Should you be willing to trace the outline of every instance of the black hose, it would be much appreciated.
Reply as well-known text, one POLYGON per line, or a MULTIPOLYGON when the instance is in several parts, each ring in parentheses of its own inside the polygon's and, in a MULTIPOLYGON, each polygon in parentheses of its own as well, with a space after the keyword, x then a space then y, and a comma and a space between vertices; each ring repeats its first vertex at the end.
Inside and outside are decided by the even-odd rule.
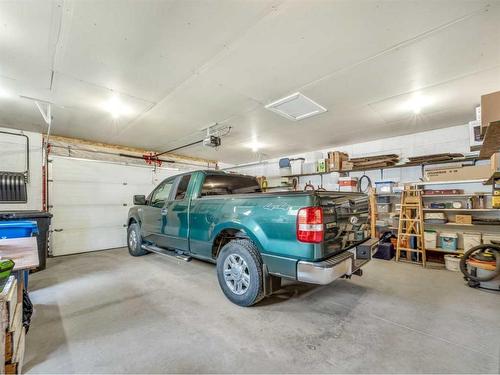
POLYGON ((463 256, 460 261, 460 269, 464 276, 469 279, 474 281, 481 282, 486 282, 492 280, 500 274, 500 245, 490 244, 484 244, 473 247, 463 254, 463 256), (488 249, 490 249, 494 255, 496 260, 496 267, 494 271, 490 275, 481 277, 471 275, 468 270, 466 261, 474 252, 478 251, 483 252, 488 249))

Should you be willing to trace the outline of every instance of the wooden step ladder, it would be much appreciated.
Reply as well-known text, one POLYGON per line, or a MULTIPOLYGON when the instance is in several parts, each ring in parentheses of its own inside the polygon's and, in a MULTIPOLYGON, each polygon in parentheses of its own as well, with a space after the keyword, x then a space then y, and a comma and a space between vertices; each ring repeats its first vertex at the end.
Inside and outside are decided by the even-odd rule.
POLYGON ((422 202, 422 190, 418 189, 414 186, 406 186, 401 195, 401 200, 400 217, 398 227, 397 242, 396 261, 400 261, 401 253, 402 250, 406 252, 406 262, 421 264, 426 267, 426 253, 424 239, 423 205, 422 202), (410 240, 412 237, 416 239, 416 248, 411 248, 410 240), (417 253, 417 262, 412 261, 411 256, 412 253, 417 253), (421 263, 418 260, 420 254, 421 256, 421 263))

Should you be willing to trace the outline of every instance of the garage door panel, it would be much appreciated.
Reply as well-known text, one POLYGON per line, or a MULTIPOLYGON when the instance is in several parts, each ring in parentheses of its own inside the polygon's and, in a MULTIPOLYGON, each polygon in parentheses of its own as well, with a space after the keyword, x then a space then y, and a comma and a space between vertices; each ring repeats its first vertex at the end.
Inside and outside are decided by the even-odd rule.
POLYGON ((98 228, 102 226, 112 227, 125 224, 126 222, 129 207, 107 205, 105 206, 89 206, 85 207, 81 206, 76 208, 68 207, 59 207, 52 210, 54 217, 64 217, 64 222, 60 222, 60 220, 54 220, 54 227, 54 228, 73 229, 82 229, 86 228, 91 229, 98 228), (57 228, 55 225, 60 225, 57 228))
POLYGON ((88 228, 68 230, 54 233, 52 240, 52 245, 54 249, 57 249, 57 256, 108 249, 126 246, 126 229, 122 227, 118 227, 114 227, 88 228))
POLYGON ((126 223, 128 211, 133 204, 133 195, 140 194, 148 195, 162 180, 179 172, 160 168, 133 166, 107 162, 78 159, 54 156, 50 165, 49 203, 51 212, 54 216, 52 222, 51 253, 55 256, 120 247, 126 245, 126 223))
POLYGON ((52 193, 54 197, 52 206, 56 207, 58 205, 72 205, 91 204, 95 205, 108 204, 113 204, 117 205, 126 203, 131 205, 132 199, 129 189, 122 185, 115 184, 95 183, 60 181, 54 180, 52 193))

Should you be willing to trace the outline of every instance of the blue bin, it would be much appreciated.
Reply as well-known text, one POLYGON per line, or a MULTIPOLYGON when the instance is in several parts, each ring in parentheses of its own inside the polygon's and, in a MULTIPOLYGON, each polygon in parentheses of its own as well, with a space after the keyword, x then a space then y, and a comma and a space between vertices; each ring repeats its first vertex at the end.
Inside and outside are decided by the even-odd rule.
POLYGON ((25 237, 31 237, 38 234, 38 227, 36 221, 0 221, 0 239, 18 238, 25 237))

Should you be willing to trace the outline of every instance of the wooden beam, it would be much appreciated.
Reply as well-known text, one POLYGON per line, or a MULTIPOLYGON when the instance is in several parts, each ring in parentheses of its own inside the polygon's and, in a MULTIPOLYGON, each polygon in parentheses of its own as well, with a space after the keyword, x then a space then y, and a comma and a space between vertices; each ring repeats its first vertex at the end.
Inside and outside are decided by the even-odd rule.
MULTIPOLYGON (((96 147, 115 150, 118 152, 128 152, 135 153, 141 156, 148 153, 155 153, 160 151, 152 150, 147 150, 133 147, 110 144, 105 143, 86 140, 78 138, 69 138, 69 137, 50 135, 50 140, 58 142, 72 144, 81 145, 85 145, 91 147, 96 147)), ((188 156, 181 155, 173 153, 169 153, 162 156, 169 158, 181 160, 193 161, 203 163, 217 164, 217 161, 215 160, 206 159, 188 156)), ((46 138, 46 134, 43 134, 44 138, 46 138)))

